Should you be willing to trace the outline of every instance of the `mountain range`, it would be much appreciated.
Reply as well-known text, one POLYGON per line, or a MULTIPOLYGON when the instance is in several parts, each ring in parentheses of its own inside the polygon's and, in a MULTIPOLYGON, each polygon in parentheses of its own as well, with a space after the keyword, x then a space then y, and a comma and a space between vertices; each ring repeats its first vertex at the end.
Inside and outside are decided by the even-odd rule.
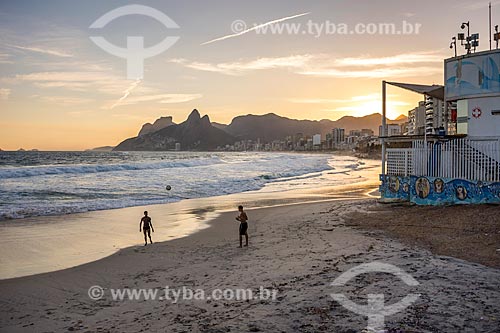
MULTIPOLYGON (((195 108, 191 113, 186 121, 176 124, 172 121, 172 117, 162 117, 156 120, 153 124, 147 123, 143 125, 137 137, 126 139, 113 149, 120 151, 149 150, 158 151, 175 149, 176 143, 180 143, 182 150, 213 150, 220 146, 224 146, 240 140, 255 140, 259 139, 263 142, 269 142, 275 140, 281 140, 288 136, 300 133, 305 136, 321 133, 323 137, 334 128, 344 128, 347 132, 354 129, 370 129, 378 134, 378 128, 381 123, 381 115, 377 113, 361 117, 345 116, 335 121, 329 120, 299 120, 287 118, 271 113, 263 115, 248 115, 235 117, 228 125, 214 122, 210 122, 208 115, 201 117, 199 113, 195 108)), ((407 121, 407 117, 403 115, 394 120, 387 123, 401 123, 407 121)))
POLYGON ((153 124, 149 123, 144 124, 138 134, 138 136, 142 136, 143 135, 152 133, 172 125, 174 125, 173 121, 171 120, 174 119, 170 116, 166 116, 168 117, 161 117, 155 121, 154 122, 153 124))
POLYGON ((179 124, 175 124, 171 122, 165 121, 165 127, 150 133, 144 131, 144 126, 139 134, 143 133, 137 137, 126 139, 113 149, 116 151, 159 151, 176 149, 176 143, 179 143, 182 150, 213 150, 220 146, 224 146, 235 142, 236 138, 224 131, 213 126, 210 121, 208 115, 201 117, 198 110, 194 109, 189 116, 187 120, 179 124))

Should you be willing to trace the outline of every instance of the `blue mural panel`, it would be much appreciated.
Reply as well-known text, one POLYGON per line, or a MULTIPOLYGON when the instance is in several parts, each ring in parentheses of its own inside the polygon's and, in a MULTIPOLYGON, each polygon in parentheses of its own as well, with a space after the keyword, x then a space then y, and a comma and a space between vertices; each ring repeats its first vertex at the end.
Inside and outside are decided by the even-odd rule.
POLYGON ((420 177, 412 176, 411 179, 410 201, 420 205, 435 205, 458 204, 471 204, 494 203, 500 204, 500 182, 491 183, 493 182, 470 181, 461 179, 440 178, 430 177, 420 177))
POLYGON ((486 203, 495 204, 500 204, 500 182, 491 182, 471 181, 460 179, 429 177, 419 177, 413 176, 407 177, 384 175, 380 175, 381 184, 379 187, 382 199, 388 201, 408 201, 420 205, 441 205, 464 204, 482 204, 486 203))
POLYGON ((484 54, 474 54, 463 57, 450 59, 445 62, 445 90, 447 98, 457 98, 464 96, 498 93, 500 92, 500 52, 495 51, 484 54))
POLYGON ((406 177, 385 175, 380 175, 381 186, 379 186, 379 190, 383 199, 398 201, 409 201, 410 197, 410 177, 406 177))

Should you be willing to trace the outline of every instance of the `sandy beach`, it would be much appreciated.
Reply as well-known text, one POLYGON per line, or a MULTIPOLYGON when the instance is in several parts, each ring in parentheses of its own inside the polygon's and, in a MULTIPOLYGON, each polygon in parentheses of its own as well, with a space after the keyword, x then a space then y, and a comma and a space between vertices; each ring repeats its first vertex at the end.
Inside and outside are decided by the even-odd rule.
POLYGON ((500 18, 500 1, 307 1, 5 1, 0 4, 0 333, 135 333, 139 332, 190 333, 500 333, 500 18))
MULTIPOLYGON (((227 194, 221 189, 216 192, 221 195, 185 199, 175 202, 152 205, 142 205, 116 209, 99 210, 87 212, 59 215, 37 216, 20 219, 3 220, 0 224, 0 279, 19 277, 69 268, 101 259, 127 247, 141 245, 143 236, 138 232, 138 223, 145 209, 152 214, 154 225, 157 230, 154 236, 155 241, 160 242, 185 237, 208 226, 206 222, 226 211, 232 211, 239 203, 244 203, 249 208, 276 206, 293 203, 311 202, 335 199, 368 198, 378 185, 377 176, 379 169, 379 161, 345 158, 348 165, 356 165, 355 169, 338 167, 318 173, 305 174, 298 177, 284 178, 277 182, 272 182, 258 190, 227 194)), ((168 197, 177 195, 179 189, 175 188, 171 191, 163 191, 162 195, 168 197)))
MULTIPOLYGON (((365 213, 376 217, 387 213, 376 210, 391 210, 391 206, 382 206, 374 200, 337 200, 248 210, 250 221, 250 247, 238 248, 236 212, 225 212, 210 222, 210 226, 190 236, 152 245, 131 247, 98 261, 60 271, 0 281, 1 301, 1 332, 52 332, 71 331, 94 332, 312 332, 362 332, 368 323, 366 317, 349 311, 331 298, 330 293, 342 293, 354 302, 362 304, 369 293, 384 293, 386 303, 395 303, 410 292, 421 294, 417 301, 404 310, 384 319, 388 332, 498 332, 500 325, 500 270, 473 262, 436 254, 417 244, 410 244, 400 237, 369 226, 361 229, 348 226, 354 215, 362 225, 365 213), (276 291, 276 299, 240 300, 179 299, 176 303, 168 299, 113 300, 110 289, 131 288, 147 288, 162 290, 166 288, 200 288, 209 293, 215 289, 245 288, 257 291, 262 288, 276 291), (420 283, 410 288, 396 277, 385 273, 371 273, 358 276, 341 288, 329 285, 342 273, 355 266, 376 261, 395 265, 409 274, 420 283), (102 298, 93 301, 87 292, 91 286, 101 286, 104 292, 102 298)), ((411 209, 404 214, 425 218, 426 211, 411 209)), ((461 219, 458 210, 454 218, 461 219)), ((498 223, 497 217, 490 222, 498 223)), ((393 211, 400 215, 401 209, 393 211)))

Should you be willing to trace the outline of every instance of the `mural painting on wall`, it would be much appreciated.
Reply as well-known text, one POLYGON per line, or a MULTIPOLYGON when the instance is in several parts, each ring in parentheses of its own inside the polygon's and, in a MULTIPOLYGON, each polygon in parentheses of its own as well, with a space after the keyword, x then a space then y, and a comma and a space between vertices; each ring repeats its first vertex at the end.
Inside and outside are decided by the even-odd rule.
POLYGON ((434 181, 434 192, 438 194, 442 193, 444 189, 444 181, 442 179, 438 178, 437 177, 434 181))
POLYGON ((467 199, 467 191, 465 187, 463 186, 457 186, 455 190, 455 194, 457 199, 461 201, 467 199))
POLYGON ((495 203, 500 204, 500 182, 492 182, 470 181, 458 179, 427 177, 419 177, 413 176, 409 177, 380 175, 381 184, 380 189, 381 195, 383 199, 410 201, 420 205, 464 204, 465 203, 495 203))
POLYGON ((409 177, 405 177, 384 175, 380 175, 381 184, 379 188, 382 198, 399 200, 408 201, 410 192, 410 181, 409 177))
POLYGON ((411 200, 419 204, 442 204, 465 203, 500 203, 500 183, 485 183, 480 181, 476 182, 459 179, 453 179, 426 177, 413 177, 414 183, 411 200))
POLYGON ((389 179, 389 190, 394 193, 398 192, 400 187, 400 182, 398 177, 396 176, 390 176, 389 179))
POLYGON ((419 198, 423 199, 427 198, 430 192, 430 184, 428 179, 424 177, 421 177, 417 179, 415 183, 415 187, 416 193, 419 198))

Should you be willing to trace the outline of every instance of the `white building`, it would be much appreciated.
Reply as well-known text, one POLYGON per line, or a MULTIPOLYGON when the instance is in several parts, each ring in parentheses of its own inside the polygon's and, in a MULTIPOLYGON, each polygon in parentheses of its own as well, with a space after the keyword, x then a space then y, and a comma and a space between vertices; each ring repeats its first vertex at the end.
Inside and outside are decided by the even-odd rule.
POLYGON ((440 100, 437 98, 426 95, 425 98, 425 130, 426 134, 438 134, 440 127, 447 128, 446 119, 444 108, 444 101, 440 100))
POLYGON ((317 146, 321 145, 321 134, 317 134, 313 135, 313 146, 317 146))
POLYGON ((460 57, 445 60, 446 96, 448 102, 456 102, 456 110, 457 134, 465 134, 469 137, 474 138, 488 138, 500 136, 500 77, 499 73, 500 63, 500 49, 490 51, 480 52, 460 57))
MULTIPOLYGON (((388 124, 387 126, 386 124, 387 130, 387 136, 396 136, 401 135, 401 126, 398 124, 388 124)), ((379 135, 380 137, 384 136, 383 134, 383 130, 382 126, 379 126, 379 135)))

